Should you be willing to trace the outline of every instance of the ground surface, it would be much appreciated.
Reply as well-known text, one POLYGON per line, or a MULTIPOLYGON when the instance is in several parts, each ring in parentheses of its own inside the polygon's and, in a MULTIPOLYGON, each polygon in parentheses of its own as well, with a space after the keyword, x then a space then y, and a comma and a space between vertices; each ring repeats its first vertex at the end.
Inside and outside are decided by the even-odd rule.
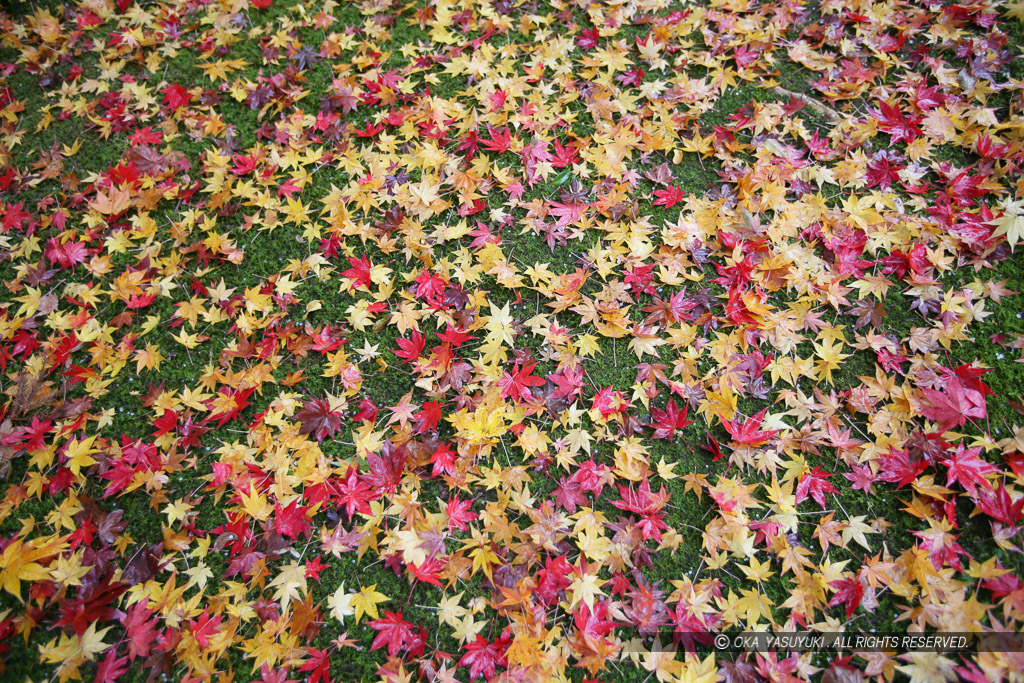
POLYGON ((1001 653, 715 653, 704 634, 747 629, 906 632, 1017 630, 1024 615, 1020 526, 1024 494, 1022 266, 1012 250, 1024 237, 1021 4, 932 5, 889 2, 540 3, 235 1, 162 3, 96 1, 11 5, 0 45, 0 477, 0 646, 5 680, 472 680, 1000 680, 1024 671, 1020 655, 1001 653))

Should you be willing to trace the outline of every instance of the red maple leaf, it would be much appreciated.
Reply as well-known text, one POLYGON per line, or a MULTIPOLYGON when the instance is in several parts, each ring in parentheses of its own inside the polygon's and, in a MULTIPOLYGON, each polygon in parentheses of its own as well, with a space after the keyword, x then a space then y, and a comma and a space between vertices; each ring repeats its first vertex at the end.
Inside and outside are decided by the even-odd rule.
POLYGON ((903 115, 899 108, 880 101, 879 106, 879 113, 876 117, 879 129, 891 134, 891 142, 896 143, 902 141, 909 143, 924 133, 919 125, 921 119, 903 115))
POLYGON ((702 449, 710 453, 713 457, 713 463, 725 456, 724 455, 721 450, 719 442, 712 436, 708 435, 708 443, 700 445, 702 449))
POLYGON ((163 104, 171 109, 172 112, 187 106, 190 102, 192 97, 191 93, 185 88, 175 82, 162 90, 164 96, 163 100, 163 104))
POLYGON ((438 586, 442 586, 441 581, 440 573, 445 567, 448 562, 437 558, 429 558, 421 564, 409 564, 408 568, 414 579, 418 581, 438 586))
POLYGON ((652 538, 660 542, 661 538, 661 531, 669 528, 664 521, 664 514, 662 510, 668 502, 670 496, 663 484, 658 492, 651 491, 649 479, 645 478, 636 489, 629 486, 618 485, 621 500, 611 501, 612 505, 623 510, 636 513, 642 517, 639 526, 642 532, 644 540, 652 538))
POLYGON ((592 406, 592 410, 598 410, 602 418, 605 419, 614 414, 625 412, 628 408, 628 402, 622 392, 615 390, 609 386, 598 391, 593 400, 592 406))
POLYGON ((424 270, 414 279, 415 287, 414 295, 418 298, 422 299, 436 309, 444 305, 444 293, 448 285, 444 278, 436 273, 432 273, 428 270, 424 270))
POLYGON ((476 339, 476 337, 453 327, 449 324, 447 330, 442 333, 438 333, 438 337, 444 342, 452 344, 452 346, 457 348, 467 341, 474 339, 476 339))
POLYGON ((585 505, 589 502, 583 493, 583 489, 581 481, 577 475, 581 472, 578 470, 570 477, 561 477, 558 484, 555 494, 555 503, 566 510, 571 514, 575 513, 578 506, 585 505))
POLYGON ((582 369, 566 366, 561 372, 548 375, 548 379, 555 383, 557 387, 551 396, 555 399, 573 396, 580 394, 584 384, 583 379, 584 377, 582 369))
POLYGON ((392 352, 406 363, 411 363, 419 357, 425 346, 425 338, 418 330, 413 330, 410 339, 398 338, 396 342, 402 351, 394 350, 392 352))
POLYGON ((529 389, 530 386, 540 386, 545 384, 545 380, 531 375, 536 365, 535 361, 529 361, 520 368, 519 363, 514 364, 513 373, 505 372, 503 378, 498 380, 498 385, 501 389, 502 398, 511 398, 518 402, 532 396, 529 389))
POLYGON ((943 459, 942 463, 948 467, 946 487, 955 482, 959 482, 969 493, 979 486, 992 491, 992 486, 986 477, 986 475, 999 473, 999 469, 978 457, 981 453, 981 447, 965 449, 962 443, 957 446, 956 452, 949 458, 943 459))
POLYGON ((73 629, 76 635, 81 636, 87 631, 90 624, 110 620, 118 613, 111 605, 128 589, 129 584, 123 581, 113 582, 109 573, 98 582, 91 582, 88 592, 83 591, 74 599, 66 599, 60 603, 60 616, 55 623, 57 627, 73 629))
POLYGON ((157 429, 149 436, 161 436, 170 432, 176 429, 178 417, 176 412, 165 408, 163 416, 153 421, 153 426, 157 429))
POLYGON ((313 434, 317 441, 322 441, 325 437, 334 435, 342 426, 342 415, 331 410, 330 403, 325 399, 315 398, 304 403, 304 407, 296 412, 295 416, 301 423, 299 434, 313 434))
POLYGON ((431 454, 430 461, 433 467, 431 476, 437 476, 442 473, 451 475, 454 471, 457 453, 448 448, 447 444, 442 444, 431 454))
POLYGON ((601 600, 595 604, 593 611, 583 602, 572 616, 575 625, 588 641, 595 642, 600 642, 616 628, 616 622, 607 618, 608 614, 609 604, 608 600, 601 600))
POLYGON ((351 519, 356 511, 368 515, 371 511, 368 503, 376 498, 376 494, 368 482, 359 476, 359 469, 357 465, 348 467, 344 478, 337 481, 338 499, 339 505, 344 505, 348 516, 351 519))
POLYGON ((851 619, 854 612, 860 604, 864 594, 864 589, 857 575, 855 577, 830 582, 829 584, 832 588, 836 589, 836 593, 829 602, 829 606, 844 605, 847 619, 851 619))
POLYGON ((576 36, 576 44, 585 50, 590 50, 596 47, 600 36, 598 28, 595 27, 590 29, 582 31, 576 36))
POLYGON ((986 415, 985 395, 992 395, 991 390, 978 378, 988 370, 962 365, 951 371, 945 368, 939 369, 945 381, 945 391, 926 388, 921 390, 927 402, 920 407, 920 411, 925 417, 938 423, 941 430, 946 431, 965 424, 969 418, 983 419, 986 415))
POLYGON ((275 503, 275 509, 273 521, 273 527, 275 531, 283 536, 293 539, 308 531, 310 525, 306 515, 307 508, 299 505, 296 499, 287 506, 282 508, 280 503, 275 503))
POLYGON ((125 627, 128 640, 128 657, 131 662, 140 657, 147 657, 150 653, 153 644, 157 639, 158 635, 156 629, 157 619, 153 618, 153 613, 145 605, 145 600, 134 604, 121 619, 121 623, 125 627))
POLYGON ((573 164, 578 161, 578 154, 576 148, 571 142, 563 147, 559 141, 555 138, 554 143, 555 151, 551 160, 552 165, 557 168, 562 168, 573 164))
POLYGON ((117 647, 110 647, 105 658, 99 663, 93 683, 115 683, 127 670, 126 665, 128 661, 127 656, 117 657, 117 647))
POLYGON ((559 594, 573 582, 568 577, 574 568, 567 562, 566 557, 562 555, 555 558, 548 557, 545 562, 545 567, 537 573, 537 586, 532 593, 544 606, 554 604, 559 598, 559 594))
POLYGON ((501 153, 510 150, 512 138, 510 130, 506 127, 498 130, 488 124, 488 131, 492 138, 491 140, 480 138, 479 142, 485 150, 501 153))
POLYGON ((350 291, 362 286, 368 288, 371 283, 371 273, 372 265, 369 259, 365 255, 361 258, 357 259, 353 257, 347 257, 351 267, 341 273, 342 276, 352 280, 350 291))
POLYGON ((344 345, 347 339, 341 335, 340 331, 336 329, 332 329, 329 325, 324 325, 322 328, 309 335, 313 350, 325 353, 339 349, 344 345))
POLYGON ((795 493, 797 504, 806 499, 809 495, 820 505, 822 509, 826 509, 825 496, 828 493, 838 493, 832 484, 826 481, 828 477, 834 476, 833 474, 822 470, 820 467, 815 467, 800 480, 795 493))
POLYGON ((46 254, 52 264, 59 264, 62 269, 73 268, 76 264, 84 262, 88 256, 88 250, 85 244, 81 242, 69 242, 62 244, 56 244, 51 241, 47 246, 46 254))
POLYGON ((201 648, 208 648, 210 643, 209 639, 215 636, 219 631, 219 626, 223 620, 223 616, 210 617, 209 609, 205 609, 198 620, 189 620, 190 631, 201 648))
POLYGON ((371 646, 371 650, 379 649, 386 645, 390 656, 395 656, 400 652, 405 651, 417 656, 423 653, 427 634, 424 628, 416 629, 413 624, 403 619, 402 613, 386 611, 383 618, 369 622, 369 626, 378 632, 371 646))
POLYGON ((369 471, 366 476, 367 481, 376 492, 393 492, 401 479, 407 456, 407 451, 404 445, 396 448, 390 440, 385 440, 381 455, 370 453, 367 457, 369 471))
POLYGON ((1004 485, 1001 482, 995 491, 984 491, 979 489, 975 499, 978 509, 990 517, 1008 526, 1015 526, 1024 516, 1024 497, 1014 501, 1004 485))
POLYGON ((897 449, 890 447, 888 452, 879 456, 880 471, 876 477, 880 480, 897 484, 898 489, 913 482, 928 466, 928 460, 919 460, 911 463, 908 449, 897 449))
POLYGON ((471 510, 473 499, 462 501, 457 493, 454 498, 448 501, 446 507, 446 512, 449 518, 448 525, 449 532, 455 527, 461 531, 467 531, 467 524, 477 519, 479 515, 471 510))
POLYGON ((320 574, 330 566, 323 563, 318 555, 306 562, 304 573, 306 578, 310 578, 318 582, 320 581, 320 574))
POLYGON ((203 420, 204 424, 216 420, 218 428, 222 427, 225 423, 238 417, 243 410, 250 405, 248 398, 253 392, 255 388, 251 387, 247 389, 232 389, 228 387, 222 387, 218 392, 222 394, 231 397, 233 401, 233 407, 223 412, 216 413, 209 415, 203 420))
POLYGON ((419 435, 436 430, 438 422, 442 415, 441 408, 444 404, 439 401, 428 401, 423 403, 420 411, 413 415, 416 425, 415 433, 419 435))
POLYGON ((639 633, 644 636, 654 635, 660 627, 669 623, 670 613, 663 599, 665 593, 658 586, 658 582, 650 583, 641 574, 637 574, 637 585, 628 588, 626 595, 629 601, 623 601, 624 607, 624 615, 632 626, 636 627, 639 633))
POLYGON ((549 214, 558 217, 557 225, 561 227, 567 226, 579 221, 589 206, 585 204, 565 203, 550 201, 549 203, 550 207, 549 214))
POLYGON ((470 681, 482 676, 489 681, 496 675, 496 667, 507 665, 505 653, 512 640, 506 638, 498 638, 491 642, 482 636, 478 635, 475 641, 466 644, 463 648, 466 652, 459 660, 458 666, 470 666, 470 681))
POLYGON ((288 676, 289 669, 285 668, 277 669, 273 669, 265 662, 260 669, 261 679, 261 683, 298 683, 293 679, 289 679, 288 676))
POLYGON ((671 442, 673 441, 675 430, 684 428, 694 422, 687 420, 688 410, 688 405, 684 404, 683 408, 681 411, 671 398, 664 411, 654 407, 651 408, 651 414, 655 421, 654 424, 655 429, 653 437, 657 439, 663 439, 667 438, 671 442))
POLYGON ((654 206, 663 206, 670 208, 683 200, 685 195, 679 185, 669 185, 664 189, 655 190, 654 194, 657 198, 653 203, 654 206))
POLYGON ((779 430, 773 430, 765 432, 760 431, 760 427, 767 410, 767 408, 754 415, 749 417, 741 424, 737 424, 735 420, 731 421, 723 421, 724 427, 736 442, 755 446, 763 444, 776 434, 779 430))
POLYGON ((330 651, 326 649, 320 650, 313 648, 307 648, 306 651, 309 657, 299 669, 299 671, 309 673, 308 683, 330 683, 331 679, 329 673, 331 660, 330 655, 330 651))

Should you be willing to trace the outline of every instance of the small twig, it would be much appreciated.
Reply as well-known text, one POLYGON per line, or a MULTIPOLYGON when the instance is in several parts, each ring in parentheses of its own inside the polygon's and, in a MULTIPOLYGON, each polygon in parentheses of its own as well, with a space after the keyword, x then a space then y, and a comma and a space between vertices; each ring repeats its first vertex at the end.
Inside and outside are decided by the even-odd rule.
POLYGON ((806 106, 808 106, 827 119, 832 123, 838 123, 842 121, 844 117, 835 109, 808 95, 785 88, 781 86, 776 86, 771 90, 779 95, 803 101, 806 106))

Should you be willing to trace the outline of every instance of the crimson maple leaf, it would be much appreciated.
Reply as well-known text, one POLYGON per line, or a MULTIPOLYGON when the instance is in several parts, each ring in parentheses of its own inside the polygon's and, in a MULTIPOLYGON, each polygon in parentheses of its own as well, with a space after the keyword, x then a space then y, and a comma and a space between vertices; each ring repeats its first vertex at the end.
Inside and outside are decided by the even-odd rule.
POLYGON ((600 34, 598 28, 595 27, 590 29, 582 31, 576 36, 576 44, 585 50, 591 50, 597 46, 597 42, 600 38, 600 34))
POLYGON ((879 112, 876 116, 879 129, 890 133, 892 143, 903 141, 912 143, 917 136, 924 134, 919 125, 921 119, 903 115, 899 108, 884 102, 879 102, 879 112))
POLYGON ((609 601, 601 600, 595 604, 593 612, 585 602, 581 604, 573 615, 574 624, 589 642, 600 642, 607 635, 613 632, 617 625, 614 620, 608 619, 609 601))
POLYGON ((176 82, 161 90, 164 96, 163 100, 163 104, 171 109, 171 111, 176 111, 180 108, 188 106, 192 97, 191 93, 176 82))
POLYGON ((921 390, 928 403, 921 406, 920 411, 925 417, 938 423, 941 431, 947 431, 965 424, 969 418, 982 419, 987 415, 985 397, 992 394, 991 390, 978 378, 988 370, 964 366, 960 366, 952 371, 942 367, 940 371, 945 381, 945 391, 926 388, 921 390))
POLYGON ((774 430, 763 432, 759 430, 767 410, 767 408, 754 415, 746 419, 742 424, 737 424, 736 420, 728 421, 723 421, 724 427, 736 442, 755 446, 760 445, 766 442, 778 432, 778 430, 774 430))
POLYGON ((467 644, 462 648, 467 652, 459 659, 458 666, 470 666, 470 681, 482 676, 489 681, 496 675, 496 667, 507 665, 505 653, 512 640, 506 638, 497 638, 492 642, 477 634, 476 640, 467 644))
POLYGON ((995 491, 985 491, 979 490, 975 499, 978 508, 988 516, 1008 526, 1014 526, 1024 518, 1024 497, 1015 501, 1001 482, 995 491))
POLYGON ((448 501, 446 507, 446 512, 449 518, 448 525, 449 532, 453 527, 466 532, 468 523, 473 521, 478 518, 478 514, 471 510, 473 499, 462 501, 457 493, 454 498, 448 501))
POLYGON ((431 476, 435 477, 442 473, 450 475, 454 472, 457 452, 452 450, 445 444, 441 444, 437 448, 431 455, 430 462, 433 466, 431 476))
POLYGON ((302 423, 299 432, 301 434, 313 434, 317 441, 321 441, 328 436, 334 436, 341 427, 342 423, 342 415, 331 410, 329 400, 315 398, 304 403, 304 407, 296 412, 295 416, 302 423))
POLYGON ((417 656, 423 653, 427 635, 426 631, 422 628, 416 629, 413 624, 404 619, 401 612, 395 612, 385 611, 383 618, 369 622, 369 626, 378 632, 371 645, 371 650, 379 649, 386 645, 390 656, 395 656, 403 650, 417 656))
POLYGON ((644 578, 642 574, 638 574, 636 586, 629 590, 627 596, 630 600, 625 603, 624 614, 641 635, 647 636, 656 634, 661 626, 668 624, 670 620, 670 612, 663 599, 665 595, 664 591, 660 589, 657 582, 651 584, 644 578))
POLYGON ((336 329, 332 329, 329 325, 326 325, 309 335, 313 350, 325 353, 339 349, 344 345, 347 339, 341 335, 340 330, 336 329))
POLYGON ((562 168, 573 164, 578 161, 578 156, 577 149, 571 142, 563 147, 559 141, 555 138, 554 143, 555 151, 551 160, 552 165, 557 168, 562 168))
POLYGON ((438 337, 443 341, 452 344, 453 347, 458 347, 469 340, 476 339, 476 337, 453 327, 449 323, 447 330, 442 333, 438 333, 438 337))
POLYGON ((214 413, 209 415, 203 420, 204 424, 217 420, 217 427, 220 428, 227 422, 237 418, 244 409, 250 405, 248 399, 256 388, 252 387, 243 389, 233 389, 226 387, 222 387, 218 392, 232 399, 233 406, 223 412, 214 413))
POLYGON ((675 430, 684 428, 694 422, 687 420, 688 410, 688 405, 684 404, 681 411, 671 398, 665 410, 661 410, 655 407, 651 407, 651 414, 655 421, 654 426, 655 428, 653 437, 657 439, 663 439, 668 438, 671 443, 674 438, 675 430))
POLYGON ((581 472, 578 469, 570 478, 562 477, 560 479, 555 494, 555 500, 556 504, 567 510, 570 514, 574 514, 577 510, 577 506, 585 506, 589 502, 584 494, 581 480, 577 475, 581 472))
POLYGON ((444 293, 448 283, 439 275, 428 270, 425 270, 414 279, 415 284, 414 293, 416 297, 422 299, 436 309, 443 305, 444 293))
POLYGON ((125 627, 128 638, 128 657, 131 662, 140 657, 146 657, 150 654, 152 646, 158 636, 156 629, 158 622, 153 616, 153 612, 148 609, 143 601, 134 604, 121 619, 121 623, 125 627))
POLYGON ((561 372, 549 375, 547 376, 557 387, 552 394, 552 398, 556 399, 574 396, 581 393, 584 384, 583 379, 584 377, 582 369, 566 366, 561 372))
POLYGON ((265 662, 260 669, 261 679, 262 683, 298 683, 293 679, 288 679, 288 668, 277 669, 273 669, 265 662))
POLYGON ((121 581, 112 582, 110 574, 106 574, 99 580, 92 579, 83 582, 76 599, 65 599, 60 606, 60 615, 54 626, 71 629, 80 637, 88 630, 90 624, 109 620, 119 613, 111 606, 129 587, 128 583, 121 581))
POLYGON ((408 564, 409 571, 415 580, 431 584, 437 586, 442 586, 440 573, 448 563, 437 558, 429 558, 421 564, 408 564))
POLYGON ((210 617, 209 609, 205 609, 198 620, 189 620, 189 629, 201 648, 209 648, 209 640, 217 634, 219 630, 219 626, 223 620, 223 616, 210 617))
POLYGON ((308 530, 310 525, 306 515, 307 508, 302 506, 295 500, 287 506, 282 508, 280 503, 275 503, 275 509, 273 521, 273 527, 275 531, 283 536, 294 539, 308 530))
POLYGON ((379 493, 384 492, 393 492, 401 479, 407 456, 407 450, 404 444, 396 448, 390 440, 385 440, 381 455, 370 453, 367 457, 369 468, 366 479, 373 489, 379 493))
POLYGON ((833 473, 827 472, 816 466, 814 469, 809 472, 800 480, 795 493, 797 504, 806 499, 809 495, 820 505, 823 510, 826 508, 825 497, 826 493, 838 493, 832 484, 826 481, 827 478, 833 476, 833 473))
POLYGON ((986 475, 999 473, 1000 470, 984 460, 980 459, 981 447, 965 449, 962 443, 957 446, 956 452, 949 458, 943 459, 942 463, 948 467, 946 487, 957 481, 968 491, 973 491, 978 485, 990 490, 992 486, 986 477, 986 475))
POLYGON ((51 240, 46 249, 46 254, 52 264, 59 264, 62 269, 73 268, 76 264, 84 262, 88 256, 88 250, 85 244, 78 242, 70 242, 62 244, 57 243, 51 240))
POLYGON ((416 360, 422 352, 425 346, 425 338, 418 330, 413 330, 410 339, 398 338, 396 342, 402 351, 394 350, 392 351, 395 355, 403 359, 404 363, 410 363, 416 360))
POLYGON ((654 194, 657 198, 653 203, 654 206, 663 206, 670 208, 684 199, 683 191, 679 185, 669 185, 664 189, 655 190, 654 194))
POLYGON ((353 280, 349 290, 353 290, 360 286, 369 287, 371 283, 371 273, 372 265, 368 257, 364 256, 358 259, 351 257, 347 257, 351 267, 341 273, 341 276, 353 280))
POLYGON ((338 503, 345 506, 346 512, 350 520, 356 511, 366 514, 370 513, 369 501, 376 497, 372 488, 359 474, 358 464, 348 468, 344 477, 337 481, 336 486, 338 493, 338 503))
POLYGON ((879 480, 894 483, 900 488, 913 482, 928 466, 928 461, 922 459, 911 463, 909 451, 905 449, 897 449, 890 447, 888 452, 879 456, 880 470, 877 477, 879 480))
POLYGON ((854 612, 860 604, 864 594, 864 589, 858 577, 854 577, 830 582, 829 585, 836 590, 836 594, 830 599, 829 606, 844 605, 847 619, 851 619, 854 612))
POLYGON ((99 663, 93 683, 115 683, 127 670, 128 656, 117 657, 117 647, 110 647, 105 658, 99 663))
POLYGON ((306 648, 309 659, 304 662, 298 671, 310 673, 308 683, 320 683, 321 680, 325 683, 330 683, 330 652, 328 649, 320 650, 313 648, 306 648))
POLYGON ((511 132, 506 126, 499 130, 488 124, 488 131, 492 138, 491 140, 480 138, 479 142, 485 150, 501 153, 510 150, 512 138, 511 132))
POLYGON ((553 558, 547 557, 545 567, 537 573, 537 585, 533 592, 534 597, 544 605, 551 605, 558 601, 560 593, 573 582, 567 576, 572 572, 573 568, 566 559, 564 555, 553 558))
POLYGON ((420 411, 413 415, 416 425, 415 433, 419 435, 436 430, 438 422, 442 415, 441 411, 442 403, 438 401, 429 401, 423 403, 420 411))
POLYGON ((161 436, 174 430, 177 426, 178 416, 176 412, 165 408, 163 416, 154 420, 152 424, 157 429, 149 436, 161 436))
POLYGON ((502 398, 511 398, 516 401, 521 401, 531 396, 529 386, 540 386, 545 384, 545 380, 531 374, 536 365, 535 361, 529 361, 520 368, 518 361, 514 367, 512 373, 504 372, 504 376, 498 380, 498 385, 501 389, 502 398))
POLYGON ((652 538, 661 542, 661 531, 670 528, 665 524, 662 509, 667 504, 670 497, 664 485, 656 493, 651 491, 649 479, 645 478, 637 489, 622 485, 618 485, 621 500, 611 501, 612 505, 620 509, 641 515, 640 527, 644 540, 652 538))

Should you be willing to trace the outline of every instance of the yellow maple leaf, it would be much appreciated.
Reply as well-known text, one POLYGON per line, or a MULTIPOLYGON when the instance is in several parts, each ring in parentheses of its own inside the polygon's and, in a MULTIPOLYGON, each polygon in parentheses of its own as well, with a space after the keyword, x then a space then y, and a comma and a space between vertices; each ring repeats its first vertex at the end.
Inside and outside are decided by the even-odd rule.
POLYGON ((379 614, 376 605, 390 600, 388 596, 376 591, 376 583, 368 587, 361 587, 357 593, 353 594, 351 599, 350 604, 354 611, 355 621, 358 624, 364 614, 375 620, 379 618, 379 614))

